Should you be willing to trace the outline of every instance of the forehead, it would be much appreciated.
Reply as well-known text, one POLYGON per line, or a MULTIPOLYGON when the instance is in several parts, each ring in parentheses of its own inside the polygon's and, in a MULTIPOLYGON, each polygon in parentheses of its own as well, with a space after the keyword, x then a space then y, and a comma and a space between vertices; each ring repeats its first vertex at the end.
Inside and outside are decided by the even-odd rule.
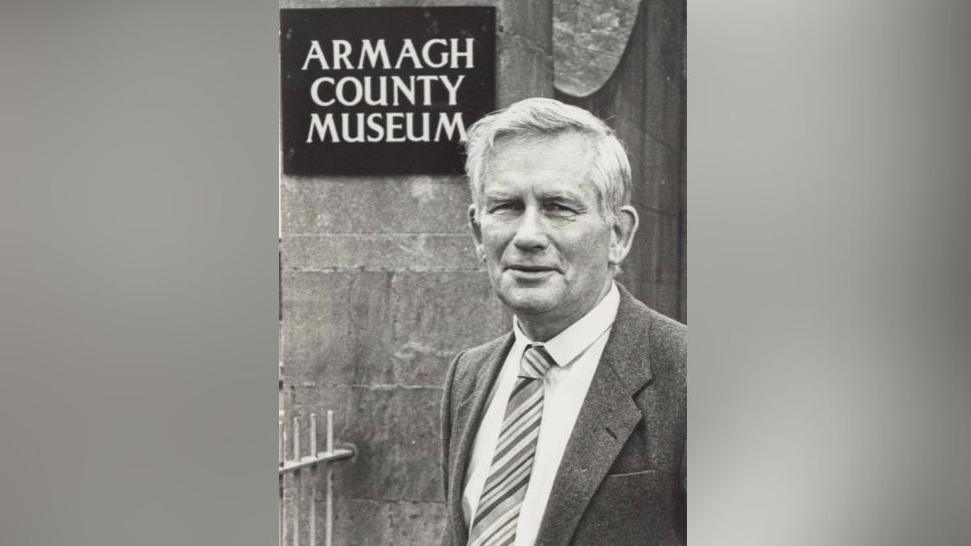
POLYGON ((594 146, 591 138, 583 134, 570 133, 546 137, 508 138, 497 141, 494 149, 487 162, 483 178, 483 192, 514 189, 526 186, 552 191, 556 189, 587 194, 596 190, 590 175, 594 146))

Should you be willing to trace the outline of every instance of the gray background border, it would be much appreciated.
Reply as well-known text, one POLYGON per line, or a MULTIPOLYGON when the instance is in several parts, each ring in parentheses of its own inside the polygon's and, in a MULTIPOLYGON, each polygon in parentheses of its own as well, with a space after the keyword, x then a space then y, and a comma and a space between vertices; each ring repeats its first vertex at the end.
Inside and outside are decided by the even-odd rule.
MULTIPOLYGON (((689 536, 693 544, 956 544, 970 542, 968 451, 968 202, 971 21, 968 3, 911 1, 689 3, 689 274, 691 326, 689 536)), ((277 180, 277 3, 258 6, 230 3, 35 2, 3 6, 0 15, 2 192, 0 198, 0 544, 272 544, 276 538, 277 180)))

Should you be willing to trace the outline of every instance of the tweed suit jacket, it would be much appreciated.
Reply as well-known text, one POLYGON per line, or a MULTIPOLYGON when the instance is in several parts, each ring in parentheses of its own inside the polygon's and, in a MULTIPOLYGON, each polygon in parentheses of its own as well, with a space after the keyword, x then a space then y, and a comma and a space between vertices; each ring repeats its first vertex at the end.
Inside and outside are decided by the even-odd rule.
MULTIPOLYGON (((686 327, 646 307, 618 283, 621 296, 617 316, 558 469, 536 541, 536 545, 631 545, 635 544, 678 545, 686 543, 686 327)), ((475 437, 493 385, 514 339, 511 333, 457 355, 448 371, 442 408, 443 444, 442 460, 447 516, 444 544, 465 545, 469 532, 461 510, 464 481, 475 437)))

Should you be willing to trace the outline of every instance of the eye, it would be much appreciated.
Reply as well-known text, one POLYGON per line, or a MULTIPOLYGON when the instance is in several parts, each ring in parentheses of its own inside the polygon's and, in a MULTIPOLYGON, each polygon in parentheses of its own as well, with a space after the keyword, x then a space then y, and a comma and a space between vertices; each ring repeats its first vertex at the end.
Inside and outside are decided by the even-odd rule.
POLYGON ((487 209, 488 213, 496 213, 513 212, 519 208, 519 204, 515 202, 511 201, 503 201, 501 202, 496 202, 489 205, 487 209))
POLYGON ((563 216, 573 215, 578 214, 579 211, 569 205, 562 203, 554 202, 544 204, 544 208, 549 212, 556 215, 563 216))

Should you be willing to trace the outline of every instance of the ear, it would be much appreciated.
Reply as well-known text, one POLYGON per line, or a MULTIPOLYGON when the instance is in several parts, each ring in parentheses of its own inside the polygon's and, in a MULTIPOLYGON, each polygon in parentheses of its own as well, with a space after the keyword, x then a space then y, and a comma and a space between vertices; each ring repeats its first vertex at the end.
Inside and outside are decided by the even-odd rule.
POLYGON ((639 218, 635 209, 631 205, 622 207, 611 230, 611 239, 608 257, 608 264, 619 267, 629 252, 632 244, 633 238, 639 224, 639 218))
POLYGON ((468 208, 468 216, 470 227, 476 242, 476 253, 477 257, 480 261, 485 259, 485 254, 482 239, 481 225, 478 219, 476 205, 472 204, 468 208))

